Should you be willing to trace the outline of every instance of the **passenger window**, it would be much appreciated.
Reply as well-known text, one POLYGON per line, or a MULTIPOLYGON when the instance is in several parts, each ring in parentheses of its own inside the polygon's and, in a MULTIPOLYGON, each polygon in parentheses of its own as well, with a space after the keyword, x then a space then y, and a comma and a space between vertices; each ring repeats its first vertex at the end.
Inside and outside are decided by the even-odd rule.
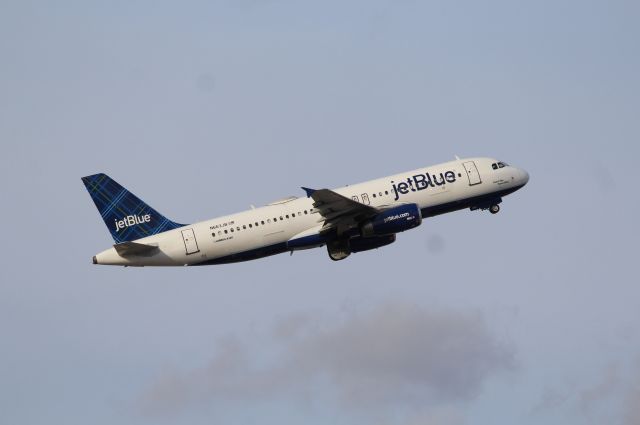
POLYGON ((295 213, 292 213, 292 217, 295 217, 295 213))
POLYGON ((265 223, 265 221, 261 221, 261 224, 264 225, 265 223))
POLYGON ((385 191, 385 195, 388 195, 390 193, 387 191, 385 191))
POLYGON ((271 223, 271 219, 268 219, 267 222, 270 223, 271 223))
POLYGON ((225 228, 224 233, 227 234, 228 232, 227 228, 226 230, 225 228))
POLYGON ((372 195, 374 199, 375 197, 376 199, 376 194, 375 193, 372 195))
POLYGON ((253 227, 251 223, 249 223, 249 228, 252 228, 253 227))
POLYGON ((273 219, 274 222, 277 222, 277 218, 275 216, 273 219))
POLYGON ((243 225, 242 228, 246 230, 247 226, 246 228, 246 225, 243 225))
POLYGON ((280 218, 281 222, 283 219, 283 217, 281 215, 280 218))
POLYGON ((230 230, 233 234, 234 230, 232 227, 230 230))
POLYGON ((289 215, 284 216, 288 219, 290 218, 289 215))
POLYGON ((304 213, 305 215, 308 214, 307 210, 304 210, 304 213))
POLYGON ((237 231, 240 231, 241 230, 239 225, 238 227, 237 225, 237 231))

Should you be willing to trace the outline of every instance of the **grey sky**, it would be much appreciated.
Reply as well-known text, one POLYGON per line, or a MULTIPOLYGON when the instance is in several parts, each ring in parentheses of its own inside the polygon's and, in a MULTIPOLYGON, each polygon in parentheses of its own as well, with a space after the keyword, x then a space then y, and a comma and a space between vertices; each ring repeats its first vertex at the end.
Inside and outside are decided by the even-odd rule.
POLYGON ((5 228, 0 273, 0 422, 15 424, 279 423, 422 424, 520 423, 527 424, 638 423, 640 356, 637 262, 639 200, 635 173, 640 141, 640 3, 632 1, 440 2, 403 1, 305 2, 275 1, 63 2, 3 1, 0 6, 0 180, 5 228), (321 249, 236 265, 186 269, 126 269, 91 266, 90 258, 112 242, 79 177, 105 171, 171 219, 187 223, 245 209, 291 194, 302 195, 299 186, 334 187, 449 160, 454 156, 492 155, 531 172, 527 188, 506 198, 499 216, 466 211, 426 220, 420 229, 399 236, 396 244, 334 264, 321 249), (179 382, 178 408, 158 417, 150 400, 168 382, 179 382), (210 368, 234 347, 235 375, 215 375, 210 368), (458 334, 461 345, 451 344, 444 364, 429 358, 458 334), (415 325, 416 344, 396 329, 401 317, 408 332, 415 325), (349 394, 377 401, 375 408, 363 409, 349 394), (374 379, 383 392, 365 392, 366 379, 374 379), (469 392, 440 393, 466 384, 469 392), (410 397, 395 397, 394 391, 408 391, 410 397), (404 378, 415 372, 415 387, 404 378))

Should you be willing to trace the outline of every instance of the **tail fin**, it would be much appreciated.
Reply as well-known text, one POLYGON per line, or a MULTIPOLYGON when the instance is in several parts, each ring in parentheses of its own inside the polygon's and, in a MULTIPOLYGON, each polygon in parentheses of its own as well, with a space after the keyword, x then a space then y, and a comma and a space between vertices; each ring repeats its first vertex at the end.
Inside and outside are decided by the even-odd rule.
POLYGON ((94 175, 83 177, 82 180, 116 243, 131 241, 162 232, 184 226, 183 224, 176 223, 166 218, 115 181, 105 174, 100 173, 94 175))

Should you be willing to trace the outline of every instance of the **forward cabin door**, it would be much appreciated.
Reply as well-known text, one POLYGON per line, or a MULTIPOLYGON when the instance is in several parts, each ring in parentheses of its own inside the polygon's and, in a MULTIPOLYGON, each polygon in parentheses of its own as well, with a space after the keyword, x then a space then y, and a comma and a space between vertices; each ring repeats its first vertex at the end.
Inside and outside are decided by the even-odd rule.
POLYGON ((182 235, 185 247, 186 253, 187 255, 192 254, 199 252, 199 250, 193 229, 186 229, 182 231, 182 235))
POLYGON ((464 162, 463 165, 467 173, 467 174, 469 181, 469 185, 471 186, 482 183, 479 173, 475 164, 473 161, 467 161, 469 162, 464 162))

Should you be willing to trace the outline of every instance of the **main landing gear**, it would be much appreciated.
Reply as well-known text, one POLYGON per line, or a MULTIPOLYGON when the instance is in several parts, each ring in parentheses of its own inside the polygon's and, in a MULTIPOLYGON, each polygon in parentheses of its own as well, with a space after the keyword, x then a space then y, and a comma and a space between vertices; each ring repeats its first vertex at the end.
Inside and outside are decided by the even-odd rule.
POLYGON ((489 207, 489 212, 490 210, 491 214, 497 214, 500 210, 500 206, 498 204, 494 204, 489 207))

